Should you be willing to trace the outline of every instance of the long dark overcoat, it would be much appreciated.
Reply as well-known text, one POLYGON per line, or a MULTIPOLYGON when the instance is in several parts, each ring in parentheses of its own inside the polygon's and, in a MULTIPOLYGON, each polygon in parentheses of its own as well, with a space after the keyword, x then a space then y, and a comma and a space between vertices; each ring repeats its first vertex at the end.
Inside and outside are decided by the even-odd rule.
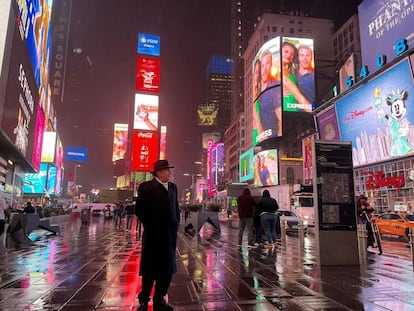
POLYGON ((156 278, 174 274, 176 271, 176 251, 177 233, 180 217, 177 196, 177 188, 175 184, 170 182, 168 184, 168 190, 154 178, 150 181, 145 182, 140 184, 138 191, 138 197, 136 205, 136 213, 143 225, 144 229, 142 241, 142 250, 140 266, 140 275, 156 278))

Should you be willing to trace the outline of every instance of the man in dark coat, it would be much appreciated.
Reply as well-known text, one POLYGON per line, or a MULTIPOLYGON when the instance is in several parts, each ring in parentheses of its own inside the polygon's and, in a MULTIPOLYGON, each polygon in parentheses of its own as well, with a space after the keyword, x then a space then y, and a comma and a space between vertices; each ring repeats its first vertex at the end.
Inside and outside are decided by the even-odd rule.
POLYGON ((154 163, 153 173, 154 177, 151 181, 141 183, 138 189, 138 198, 136 202, 136 214, 142 223, 144 228, 142 244, 142 250, 140 266, 140 274, 142 277, 142 289, 138 296, 140 304, 137 311, 147 311, 150 293, 155 281, 155 287, 153 299, 153 311, 174 310, 174 307, 166 302, 164 298, 167 293, 173 275, 176 271, 176 252, 177 232, 179 225, 179 210, 177 196, 177 188, 175 184, 169 181, 171 175, 170 166, 167 160, 159 160, 154 163))

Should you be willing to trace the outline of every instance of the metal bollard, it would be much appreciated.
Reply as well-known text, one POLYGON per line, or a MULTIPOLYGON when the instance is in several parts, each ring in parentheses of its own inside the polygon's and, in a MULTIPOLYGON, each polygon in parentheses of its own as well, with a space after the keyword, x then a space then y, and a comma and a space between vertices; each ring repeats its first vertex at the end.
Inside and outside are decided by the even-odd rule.
POLYGON ((414 271, 414 228, 410 228, 409 231, 410 244, 411 250, 411 255, 413 271, 414 271))
POLYGON ((285 216, 283 215, 281 215, 280 218, 281 237, 281 244, 284 248, 286 245, 286 223, 285 216))
POLYGON ((357 230, 358 246, 360 262, 361 264, 367 257, 367 234, 366 225, 364 224, 357 224, 357 230))
POLYGON ((301 253, 304 249, 304 228, 303 219, 300 219, 298 222, 298 230, 299 246, 301 253))

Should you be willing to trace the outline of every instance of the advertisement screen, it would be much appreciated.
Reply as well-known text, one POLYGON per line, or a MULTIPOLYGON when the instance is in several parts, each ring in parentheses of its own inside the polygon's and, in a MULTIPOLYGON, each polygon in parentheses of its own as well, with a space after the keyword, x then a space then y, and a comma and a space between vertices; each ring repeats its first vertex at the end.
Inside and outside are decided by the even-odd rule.
POLYGON ((274 137, 278 137, 282 135, 282 99, 280 71, 280 36, 270 40, 263 45, 255 57, 252 66, 252 89, 253 128, 253 145, 257 145, 261 142, 274 137))
POLYGON ((337 117, 336 112, 335 105, 323 111, 317 115, 317 121, 319 136, 320 140, 338 141, 340 140, 340 136, 337 117))
POLYGON ((336 102, 336 108, 341 138, 342 141, 352 141, 353 163, 355 167, 406 155, 414 153, 414 90, 411 70, 408 60, 405 59, 383 73, 336 102))
POLYGON ((214 195, 217 191, 219 185, 225 185, 225 164, 224 143, 217 143, 210 148, 210 164, 209 193, 210 196, 214 195))
POLYGON ((283 94, 283 111, 294 112, 304 111, 305 112, 312 112, 315 100, 315 78, 314 55, 314 50, 313 39, 298 38, 282 37, 281 54, 281 58, 283 94))
POLYGON ((62 167, 64 151, 61 140, 59 136, 57 138, 55 162, 56 164, 56 178, 55 195, 59 195, 61 192, 61 188, 63 172, 63 165, 62 167))
POLYGON ((239 165, 240 169, 240 177, 239 175, 240 182, 242 182, 253 179, 254 177, 254 149, 252 148, 247 151, 243 153, 240 157, 239 165))
POLYGON ((278 160, 278 152, 275 148, 274 149, 262 151, 256 154, 254 158, 255 159, 254 174, 254 183, 256 187, 269 186, 279 185, 278 160))
POLYGON ((396 57, 394 46, 395 42, 400 39, 406 39, 409 46, 413 46, 414 42, 414 13, 412 1, 394 0, 386 0, 382 1, 376 0, 365 0, 358 6, 358 11, 360 31, 360 36, 362 59, 362 64, 368 66, 369 73, 374 73, 378 68, 376 64, 377 55, 381 53, 386 55, 388 63, 396 57))
POLYGON ((158 128, 158 115, 159 97, 155 95, 135 94, 134 117, 134 125, 133 129, 147 130, 156 131, 158 128))
POLYGON ((160 84, 160 60, 146 57, 137 57, 136 74, 136 91, 152 92, 156 93, 159 92, 160 84))
POLYGON ((113 148, 112 162, 122 159, 124 159, 127 148, 128 142, 128 124, 115 123, 114 126, 114 133, 113 148))
POLYGON ((51 163, 55 162, 56 144, 56 132, 45 132, 43 133, 43 137, 42 154, 41 161, 45 163, 51 163))
MULTIPOLYGON (((9 12, 10 10, 11 1, 4 1, 0 2, 0 29, 8 30, 7 29, 8 25, 10 16, 9 12)), ((0 72, 2 72, 3 59, 7 34, 7 31, 1 31, 0 34, 0 72)))
POLYGON ((132 134, 132 143, 131 166, 131 170, 138 171, 151 172, 153 168, 153 163, 158 160, 159 152, 159 136, 157 132, 145 131, 134 131, 132 134))
POLYGON ((39 173, 33 173, 35 174, 29 173, 31 174, 27 173, 25 175, 23 191, 24 191, 24 194, 40 194, 45 192, 46 183, 47 179, 48 164, 43 163, 40 165, 40 169, 39 173))
POLYGON ((43 140, 45 125, 45 121, 42 110, 41 110, 40 106, 38 106, 36 116, 36 121, 34 137, 34 142, 32 158, 32 162, 33 166, 36 170, 40 170, 40 165, 42 153, 43 144, 43 140))
POLYGON ((160 38, 159 36, 147 34, 139 33, 138 36, 138 46, 137 50, 138 54, 143 54, 156 56, 160 56, 160 38))
POLYGON ((355 67, 354 56, 355 55, 351 54, 339 71, 340 93, 344 92, 347 88, 346 83, 346 78, 349 76, 353 77, 353 81, 357 81, 355 79, 355 67))
POLYGON ((67 148, 66 146, 65 159, 69 161, 82 162, 87 162, 87 157, 88 153, 86 148, 78 147, 72 147, 68 146, 67 148))
POLYGON ((167 127, 165 126, 161 126, 160 137, 160 155, 159 159, 166 159, 167 153, 166 154, 167 148, 167 127))
POLYGON ((203 149, 207 149, 214 144, 220 141, 221 139, 221 134, 218 132, 212 132, 210 133, 203 133, 202 136, 202 147, 203 149))
POLYGON ((55 194, 56 182, 56 173, 57 171, 55 166, 54 165, 50 165, 48 169, 47 178, 46 189, 46 193, 50 195, 54 195, 55 194))
POLYGON ((312 185, 313 181, 313 158, 312 147, 314 139, 314 138, 315 137, 312 136, 305 138, 302 141, 303 166, 303 180, 304 180, 303 184, 308 185, 312 185))
POLYGON ((39 94, 30 61, 25 42, 20 37, 19 30, 15 29, 13 40, 13 50, 10 60, 9 69, 7 77, 7 90, 4 103, 4 108, 0 127, 4 133, 28 163, 32 163, 33 151, 35 140, 35 130, 37 108, 39 101, 39 94))
POLYGON ((49 80, 48 76, 51 53, 51 29, 50 25, 52 10, 53 0, 34 1, 32 0, 23 0, 21 1, 16 1, 16 3, 19 15, 19 19, 17 20, 20 33, 22 37, 26 42, 37 85, 40 88, 42 84, 46 83, 46 88, 49 80))

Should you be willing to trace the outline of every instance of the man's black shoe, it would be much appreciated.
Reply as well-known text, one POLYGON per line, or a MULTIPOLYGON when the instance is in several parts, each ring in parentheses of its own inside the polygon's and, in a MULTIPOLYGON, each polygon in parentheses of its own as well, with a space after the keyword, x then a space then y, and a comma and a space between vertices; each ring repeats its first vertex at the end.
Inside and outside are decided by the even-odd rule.
POLYGON ((137 311, 148 311, 148 302, 142 302, 144 303, 140 303, 140 304, 136 310, 137 311))
POLYGON ((163 299, 159 301, 154 301, 153 304, 153 311, 172 311, 174 310, 174 306, 171 305, 166 302, 165 299, 163 299))

